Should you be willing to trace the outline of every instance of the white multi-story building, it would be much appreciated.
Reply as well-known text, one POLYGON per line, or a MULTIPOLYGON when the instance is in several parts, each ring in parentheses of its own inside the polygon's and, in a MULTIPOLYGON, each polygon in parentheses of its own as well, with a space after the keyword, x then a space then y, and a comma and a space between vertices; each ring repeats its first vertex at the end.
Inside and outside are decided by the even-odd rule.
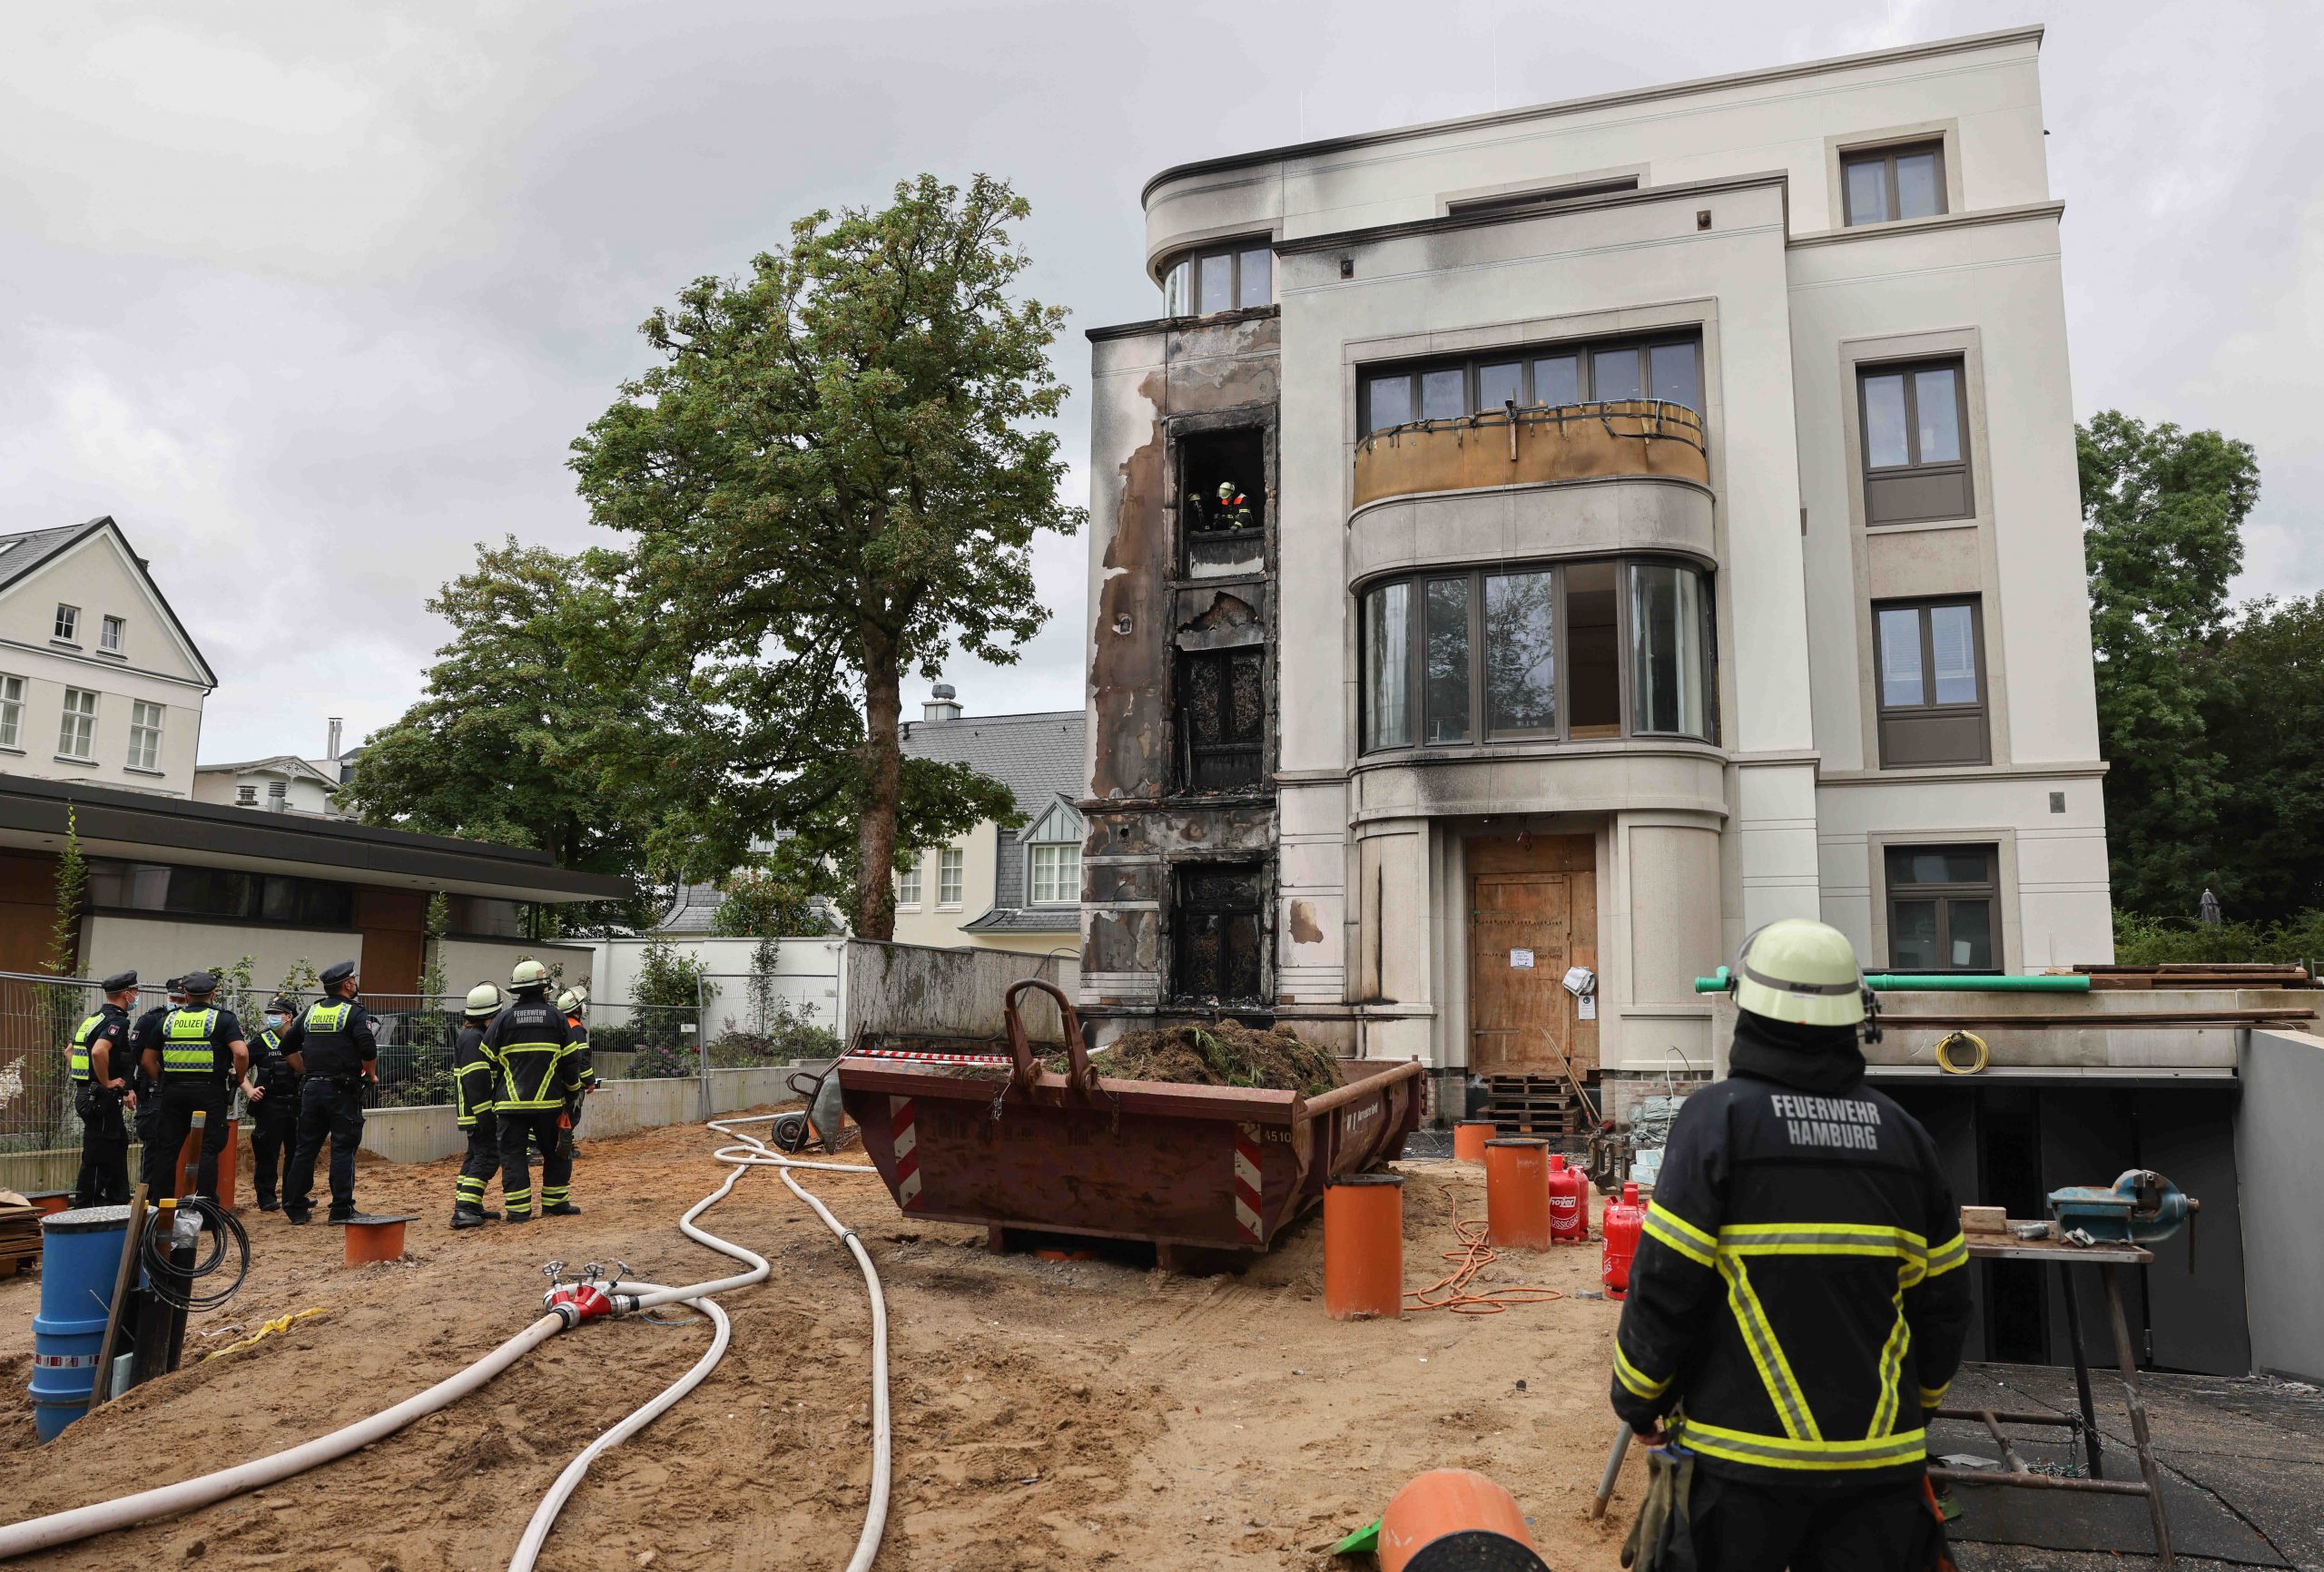
POLYGON ((2112 958, 2107 872, 2060 263, 2062 205, 2048 192, 2034 27, 1333 140, 1170 168, 1146 186, 1147 266, 1166 303, 1162 319, 1096 330, 1083 1008, 1108 1026, 1220 1008, 1266 1014, 1378 1056, 1417 1056, 1445 1075, 1644 1074, 1712 1062, 1711 1008, 1691 986, 1771 919, 1818 915, 1851 934, 1871 968, 2016 972, 2112 958))
POLYGON ((115 523, 108 516, 69 526, 0 535, 0 773, 86 782, 183 798, 192 794, 202 707, 217 679, 115 523))

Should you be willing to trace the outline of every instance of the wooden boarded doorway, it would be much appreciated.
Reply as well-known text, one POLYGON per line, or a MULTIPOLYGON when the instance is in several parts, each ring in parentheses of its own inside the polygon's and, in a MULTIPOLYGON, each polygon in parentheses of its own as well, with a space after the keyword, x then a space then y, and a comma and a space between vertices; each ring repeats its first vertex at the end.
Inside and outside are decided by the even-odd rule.
POLYGON ((1598 971, 1595 839, 1589 835, 1533 836, 1524 846, 1513 839, 1472 839, 1465 843, 1469 889, 1469 1069, 1472 1076, 1562 1077, 1567 1058, 1576 1076, 1588 1078, 1598 1066, 1598 1021, 1582 1018, 1579 1000, 1561 985, 1565 972, 1576 965, 1598 971))

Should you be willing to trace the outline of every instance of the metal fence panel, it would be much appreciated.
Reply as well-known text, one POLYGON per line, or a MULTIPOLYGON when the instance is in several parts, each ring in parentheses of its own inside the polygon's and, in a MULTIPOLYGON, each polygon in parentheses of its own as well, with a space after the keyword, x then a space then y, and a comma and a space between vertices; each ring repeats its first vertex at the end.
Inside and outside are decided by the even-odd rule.
POLYGON ((71 1036, 81 1020, 99 1008, 103 997, 89 979, 0 973, 0 1153, 36 1152, 80 1145, 80 1125, 73 1108, 68 1066, 71 1036))

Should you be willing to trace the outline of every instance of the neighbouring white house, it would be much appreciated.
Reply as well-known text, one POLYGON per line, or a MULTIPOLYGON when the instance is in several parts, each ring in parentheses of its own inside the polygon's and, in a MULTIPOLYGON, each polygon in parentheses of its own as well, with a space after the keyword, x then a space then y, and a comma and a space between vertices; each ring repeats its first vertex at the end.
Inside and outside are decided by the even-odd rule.
POLYGON ((343 747, 343 721, 337 716, 328 719, 327 748, 319 758, 284 753, 256 760, 199 764, 195 771, 193 796, 198 801, 231 806, 335 818, 350 817, 334 800, 339 787, 350 779, 362 747, 343 747))
POLYGON ((192 796, 203 705, 218 679, 114 520, 105 516, 74 526, 0 535, 0 772, 184 798, 192 796))

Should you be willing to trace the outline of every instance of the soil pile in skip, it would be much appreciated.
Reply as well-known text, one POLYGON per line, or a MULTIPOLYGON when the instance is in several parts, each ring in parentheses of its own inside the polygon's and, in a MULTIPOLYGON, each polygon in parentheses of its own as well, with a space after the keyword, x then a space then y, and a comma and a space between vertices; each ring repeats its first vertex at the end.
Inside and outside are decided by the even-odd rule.
MULTIPOLYGON (((1344 1083, 1338 1063, 1325 1048, 1300 1038, 1285 1027, 1261 1032, 1230 1018, 1210 1023, 1181 1025, 1161 1030, 1128 1033, 1095 1058, 1100 1074, 1108 1078, 1296 1091, 1314 1096, 1344 1083)), ((1049 1061, 1050 1067, 1063 1072, 1066 1058, 1061 1054, 1049 1061)))

